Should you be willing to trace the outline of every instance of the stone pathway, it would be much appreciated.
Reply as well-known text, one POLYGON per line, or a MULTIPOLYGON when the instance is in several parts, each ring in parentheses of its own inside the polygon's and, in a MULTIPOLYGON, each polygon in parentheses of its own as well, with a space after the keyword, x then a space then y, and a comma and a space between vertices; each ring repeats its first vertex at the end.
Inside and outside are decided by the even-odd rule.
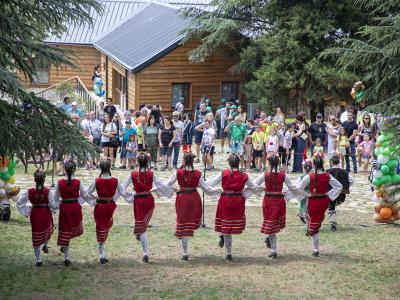
MULTIPOLYGON (((338 207, 338 210, 355 210, 362 213, 371 213, 373 205, 371 198, 372 193, 371 192, 369 183, 366 175, 356 174, 352 175, 355 179, 355 183, 351 188, 351 194, 347 196, 345 203, 338 207)), ((215 166, 216 170, 211 171, 207 171, 207 178, 210 178, 214 176, 221 170, 227 167, 227 153, 221 154, 218 146, 215 158, 215 166)), ((99 170, 92 170, 78 169, 76 176, 81 179, 85 187, 89 185, 95 177, 99 176, 99 170)), ((21 170, 17 173, 16 181, 23 191, 33 185, 33 179, 31 174, 33 170, 32 166, 31 169, 30 174, 23 174, 21 170)), ((261 206, 262 202, 262 198, 260 197, 253 196, 247 201, 246 205, 251 206, 261 206)), ((115 170, 111 172, 122 181, 128 176, 129 172, 126 170, 115 170)), ((173 171, 156 171, 156 175, 165 180, 170 176, 173 171)), ((217 200, 206 196, 206 204, 215 204, 217 200)), ((255 179, 260 174, 251 170, 249 173, 250 178, 255 179)), ((161 202, 172 202, 176 199, 163 198, 155 200, 161 202)), ((290 178, 295 181, 299 175, 297 174, 289 174, 290 178)), ((294 200, 289 203, 290 206, 297 206, 298 202, 294 200)), ((199 169, 203 170, 203 165, 199 163, 194 166, 199 169)), ((46 184, 51 185, 51 176, 48 175, 46 184)), ((55 182, 60 178, 55 176, 55 182)), ((119 160, 117 160, 117 167, 119 164, 119 160)), ((119 202, 122 204, 125 202, 121 201, 119 202)))

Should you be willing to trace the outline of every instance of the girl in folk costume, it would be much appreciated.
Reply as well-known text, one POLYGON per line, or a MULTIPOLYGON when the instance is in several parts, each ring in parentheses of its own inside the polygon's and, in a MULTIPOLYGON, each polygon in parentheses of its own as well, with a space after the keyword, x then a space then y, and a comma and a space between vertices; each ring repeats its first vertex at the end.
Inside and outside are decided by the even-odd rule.
POLYGON ((328 208, 330 201, 334 201, 338 197, 342 190, 342 184, 331 175, 324 171, 322 156, 317 156, 313 158, 314 167, 314 171, 303 177, 301 181, 296 185, 301 192, 305 192, 308 187, 310 190, 307 202, 307 230, 306 235, 311 236, 313 248, 313 256, 319 256, 319 230, 324 219, 325 213, 328 208), (332 190, 328 190, 330 186, 332 190))
POLYGON ((111 168, 111 162, 109 159, 100 160, 100 166, 101 172, 99 177, 95 179, 87 191, 93 198, 90 204, 95 206, 94 213, 94 217, 96 224, 96 238, 97 240, 101 264, 105 264, 109 261, 105 255, 104 244, 108 236, 109 231, 113 224, 113 214, 116 208, 116 202, 121 195, 125 197, 130 195, 125 195, 125 191, 119 183, 117 178, 112 177, 110 170, 111 168), (92 194, 96 189, 97 197, 92 194))
MULTIPOLYGON (((306 224, 307 212, 307 199, 308 199, 307 195, 303 195, 305 196, 300 200, 299 207, 299 211, 298 215, 302 223, 306 224)), ((308 159, 307 159, 301 164, 303 165, 303 169, 305 173, 296 181, 296 184, 300 182, 304 176, 307 176, 310 171, 313 169, 312 160, 308 159)), ((308 189, 307 192, 309 192, 308 189)))
POLYGON ((133 203, 135 223, 134 228, 134 234, 136 235, 136 239, 141 243, 143 250, 143 262, 148 262, 147 228, 153 213, 155 205, 154 199, 151 191, 154 185, 156 186, 158 195, 163 195, 169 197, 171 197, 173 193, 173 189, 165 184, 157 178, 149 168, 148 164, 149 160, 147 153, 141 152, 138 157, 139 171, 133 171, 125 180, 122 185, 122 186, 125 191, 132 182, 135 193, 132 200, 125 199, 129 202, 133 203))
POLYGON ((184 153, 183 162, 183 168, 177 170, 177 172, 170 177, 166 185, 172 186, 177 180, 180 188, 176 193, 176 201, 175 205, 176 209, 176 227, 175 236, 181 240, 183 253, 182 259, 188 261, 188 246, 189 242, 188 237, 192 237, 195 230, 199 228, 201 224, 202 208, 202 204, 200 196, 197 190, 197 187, 201 187, 208 195, 217 197, 219 193, 219 190, 214 190, 207 186, 200 171, 194 169, 193 164, 195 156, 190 152, 184 153))
POLYGON ((283 189, 284 183, 292 194, 298 194, 299 192, 296 187, 286 175, 284 169, 278 172, 278 168, 280 161, 278 154, 268 156, 270 170, 261 175, 256 179, 255 183, 261 186, 265 183, 265 193, 263 201, 263 214, 264 220, 261 229, 261 233, 268 235, 265 240, 267 247, 271 249, 271 253, 267 256, 275 259, 277 256, 277 239, 276 234, 284 228, 286 223, 286 206, 283 189))
POLYGON ((259 188, 249 179, 247 174, 239 171, 240 157, 236 154, 231 154, 228 159, 230 167, 230 169, 223 170, 222 173, 207 181, 207 185, 212 187, 221 183, 223 191, 219 199, 218 204, 215 221, 215 231, 221 234, 220 237, 220 248, 225 244, 226 250, 226 260, 232 260, 232 234, 241 234, 245 228, 246 223, 245 208, 245 200, 253 193, 259 192, 259 188), (245 186, 247 186, 246 192, 244 193, 245 186))
POLYGON ((34 174, 34 179, 36 183, 36 188, 30 188, 23 194, 21 196, 17 203, 17 208, 20 213, 26 217, 30 217, 30 221, 32 230, 32 240, 36 262, 36 266, 40 267, 42 265, 41 250, 45 253, 48 253, 48 242, 53 232, 53 220, 50 208, 54 208, 54 203, 52 195, 49 189, 44 187, 46 173, 41 170, 37 170, 34 174), (32 206, 33 207, 27 206, 28 199, 32 206))
POLYGON ((59 224, 58 229, 59 231, 57 243, 60 247, 60 251, 64 254, 64 262, 65 266, 69 266, 71 262, 69 252, 69 246, 70 240, 83 234, 82 217, 82 205, 88 197, 79 179, 75 178, 74 174, 76 170, 76 165, 73 160, 69 160, 64 164, 65 171, 67 175, 67 179, 60 179, 56 185, 54 199, 56 207, 59 208, 59 224))

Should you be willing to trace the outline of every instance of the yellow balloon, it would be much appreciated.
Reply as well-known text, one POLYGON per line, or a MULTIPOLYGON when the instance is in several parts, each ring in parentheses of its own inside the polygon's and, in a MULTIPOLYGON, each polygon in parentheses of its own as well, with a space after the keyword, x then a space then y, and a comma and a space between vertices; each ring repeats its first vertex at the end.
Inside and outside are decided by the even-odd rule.
POLYGON ((15 175, 13 175, 7 182, 7 183, 12 184, 16 183, 15 182, 15 175))

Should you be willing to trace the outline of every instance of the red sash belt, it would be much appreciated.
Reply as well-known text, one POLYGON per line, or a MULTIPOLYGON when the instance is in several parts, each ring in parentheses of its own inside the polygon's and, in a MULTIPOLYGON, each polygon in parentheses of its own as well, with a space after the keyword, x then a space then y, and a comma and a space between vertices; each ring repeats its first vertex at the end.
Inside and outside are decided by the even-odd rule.
POLYGON ((198 190, 195 188, 180 188, 179 192, 178 190, 177 193, 178 194, 188 194, 196 192, 198 190))
POLYGON ((139 192, 135 193, 134 198, 146 198, 150 196, 151 196, 151 192, 147 191, 149 192, 139 192))
POLYGON ((32 204, 32 207, 35 208, 42 208, 50 206, 47 204, 49 203, 40 203, 36 204, 32 204))
POLYGON ((244 194, 240 191, 224 190, 221 195, 224 196, 241 196, 244 194))
POLYGON ((112 200, 113 202, 113 198, 99 197, 96 201, 96 203, 107 204, 107 203, 111 203, 112 200))

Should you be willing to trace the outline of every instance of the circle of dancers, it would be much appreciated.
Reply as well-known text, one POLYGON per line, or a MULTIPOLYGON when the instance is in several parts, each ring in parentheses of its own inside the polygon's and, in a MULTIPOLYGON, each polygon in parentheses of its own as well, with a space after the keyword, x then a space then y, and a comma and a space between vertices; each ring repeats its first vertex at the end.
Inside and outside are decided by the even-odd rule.
POLYGON ((338 162, 328 172, 324 171, 322 156, 315 156, 312 161, 308 161, 308 171, 294 184, 283 170, 279 170, 279 155, 269 155, 268 160, 270 168, 252 182, 247 173, 240 171, 240 157, 232 153, 228 159, 229 167, 221 172, 213 178, 205 180, 201 172, 193 167, 195 156, 190 152, 184 154, 183 167, 179 169, 165 182, 158 178, 149 167, 150 158, 146 152, 141 152, 138 157, 138 170, 133 171, 122 183, 111 174, 111 161, 106 159, 100 162, 100 174, 86 190, 75 175, 76 165, 72 159, 64 163, 66 178, 60 179, 54 189, 45 188, 45 171, 37 170, 34 175, 36 186, 23 193, 17 203, 18 211, 23 215, 30 218, 32 233, 32 241, 37 267, 42 265, 42 252, 48 253, 48 242, 54 231, 52 211, 59 210, 58 231, 57 244, 64 255, 64 266, 71 265, 70 241, 84 233, 82 222, 82 205, 86 202, 93 206, 100 263, 104 264, 109 262, 105 250, 105 244, 110 230, 113 224, 113 215, 117 205, 117 200, 122 197, 133 206, 134 222, 134 234, 143 248, 143 262, 149 262, 147 229, 155 207, 154 194, 171 198, 176 193, 176 226, 175 235, 182 244, 182 260, 187 261, 189 257, 189 239, 200 226, 203 212, 201 199, 198 189, 202 189, 204 193, 218 200, 215 218, 215 230, 219 235, 219 246, 226 249, 226 259, 230 261, 233 256, 233 236, 242 234, 246 226, 245 201, 253 194, 263 197, 263 220, 260 231, 265 237, 266 247, 270 249, 269 257, 274 259, 278 256, 277 235, 286 225, 286 201, 295 198, 300 201, 300 216, 307 224, 306 235, 312 239, 312 256, 319 256, 319 230, 329 207, 329 218, 335 218, 335 205, 343 202, 347 189, 352 182, 347 173, 342 173, 338 162), (134 189, 128 191, 131 183, 134 189))

